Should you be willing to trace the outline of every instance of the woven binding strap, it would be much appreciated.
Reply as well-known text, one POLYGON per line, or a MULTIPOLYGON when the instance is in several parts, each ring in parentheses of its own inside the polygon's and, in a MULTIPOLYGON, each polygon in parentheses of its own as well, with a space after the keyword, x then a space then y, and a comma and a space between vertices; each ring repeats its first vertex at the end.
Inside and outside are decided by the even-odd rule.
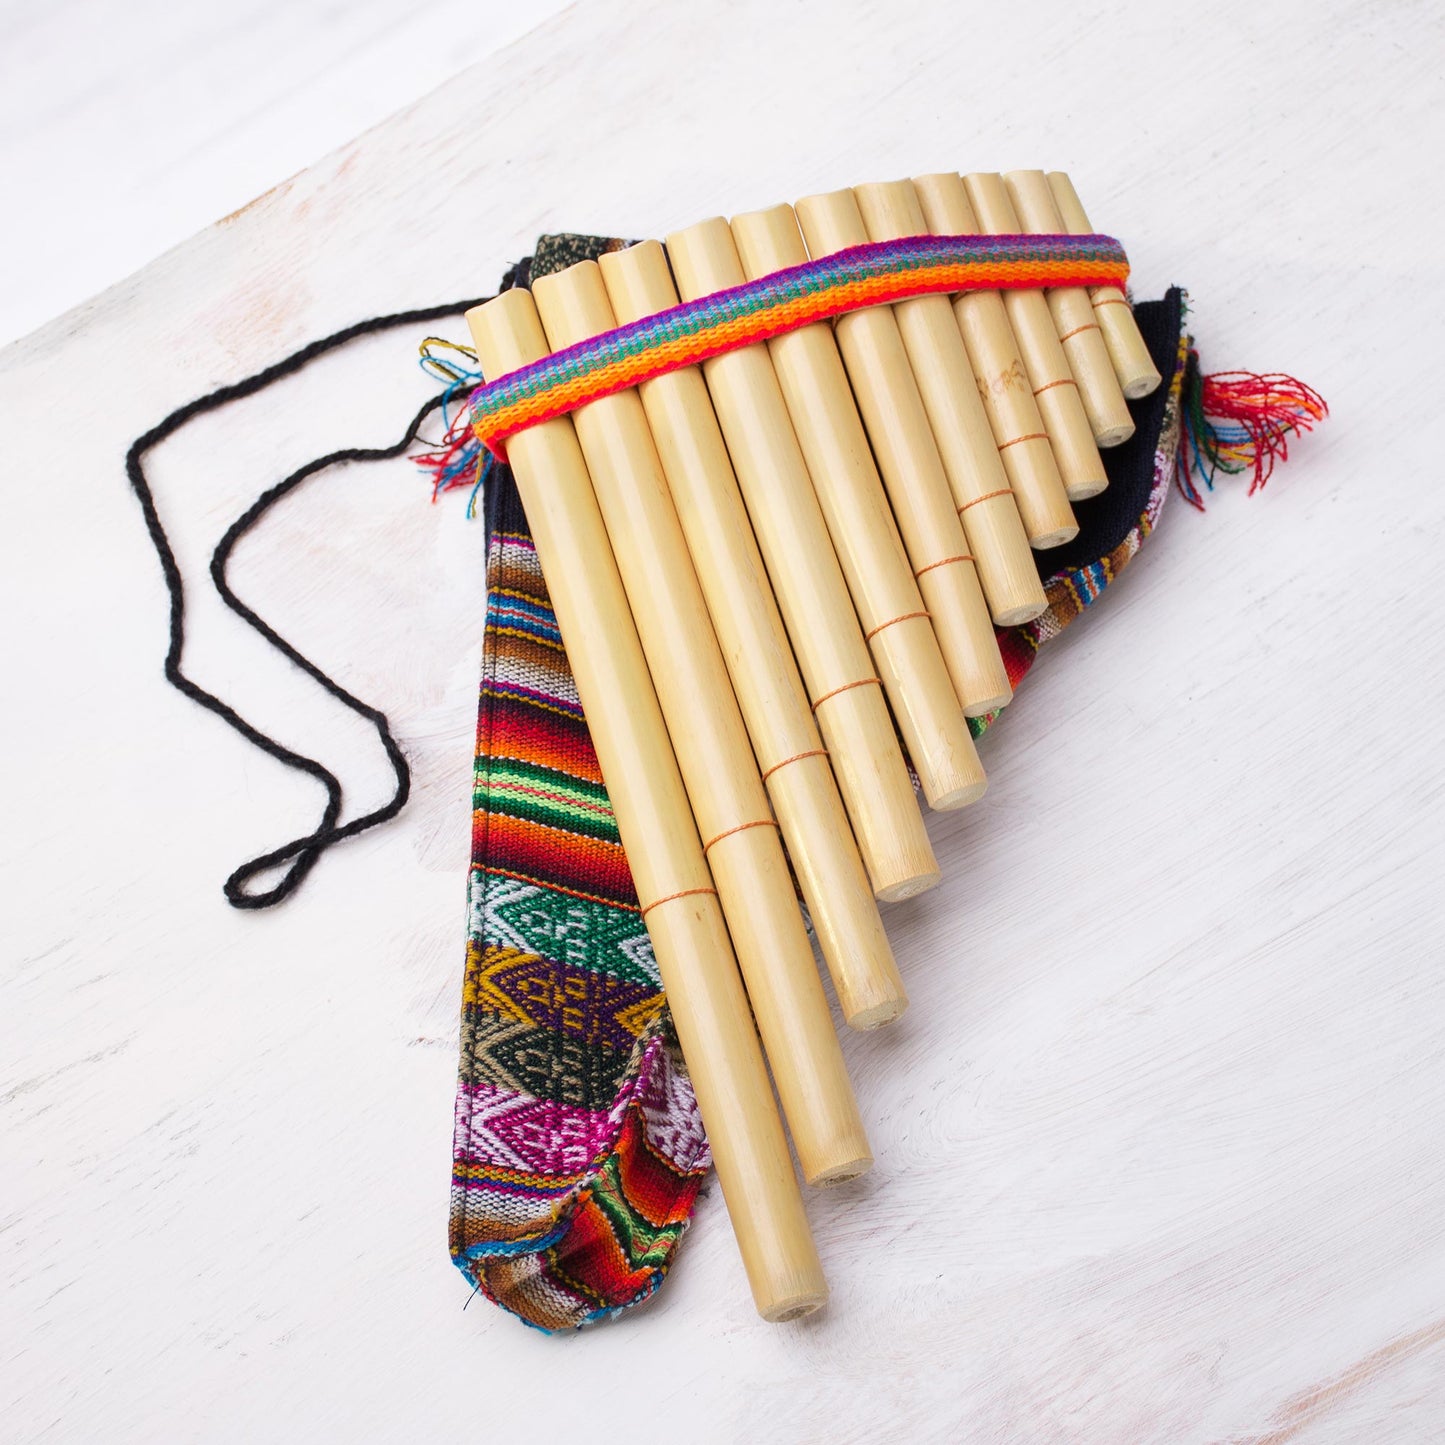
POLYGON ((1118 240, 1102 235, 968 236, 911 238, 866 244, 769 274, 751 282, 711 294, 580 342, 480 386, 470 398, 472 422, 480 441, 500 460, 505 460, 505 440, 509 436, 666 373, 853 310, 899 302, 919 295, 981 290, 1124 286, 1128 275, 1128 262, 1118 240))

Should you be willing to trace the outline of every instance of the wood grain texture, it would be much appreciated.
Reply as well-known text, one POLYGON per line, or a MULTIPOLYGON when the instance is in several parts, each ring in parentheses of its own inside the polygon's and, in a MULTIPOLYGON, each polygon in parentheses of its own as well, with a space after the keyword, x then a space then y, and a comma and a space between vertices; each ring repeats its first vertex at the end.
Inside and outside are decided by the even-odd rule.
MULTIPOLYGON (((871 4, 695 6, 592 0, 192 241, 0 357, 5 437, 5 961, 0 976, 0 1437, 28 1441, 514 1439, 544 1415, 563 1433, 611 1420, 632 1439, 1034 1442, 1431 1442, 1445 1413, 1445 981, 1439 932, 1442 646, 1431 625, 1429 556, 1445 517, 1430 429, 1439 404, 1420 300, 1435 276, 1442 198, 1435 178, 1406 186, 1406 164, 1438 137, 1439 12, 1421 4, 1038 7, 1025 63, 1012 13, 871 4), (618 1326, 551 1341, 466 1298, 443 1247, 484 548, 456 506, 429 507, 405 463, 319 481, 237 557, 239 590, 360 693, 386 706, 417 769, 417 801, 397 824, 337 852, 285 909, 242 917, 218 893, 230 865, 312 819, 319 800, 162 685, 163 596, 120 465, 126 442, 174 405, 360 315, 482 293, 543 228, 646 234, 875 177, 1022 165, 1069 170, 1097 223, 1126 240, 1141 295, 1186 282, 1206 367, 1288 368, 1322 389, 1335 414, 1256 500, 1226 488, 1202 518, 1175 502, 1126 579, 1056 646, 982 747, 992 786, 980 805, 931 820, 945 882, 886 915, 914 1006, 896 1029, 846 1039, 879 1164, 811 1209, 834 1298, 824 1315, 784 1329, 754 1319, 714 1189, 661 1297, 618 1326), (1369 229, 1331 226, 1340 196, 1369 229)), ((404 338, 378 341, 192 430, 155 458, 157 492, 192 578, 220 529, 261 485, 327 445, 390 436, 424 391, 404 338)), ((360 808, 386 786, 377 747, 196 594, 194 672, 341 771, 360 808)))

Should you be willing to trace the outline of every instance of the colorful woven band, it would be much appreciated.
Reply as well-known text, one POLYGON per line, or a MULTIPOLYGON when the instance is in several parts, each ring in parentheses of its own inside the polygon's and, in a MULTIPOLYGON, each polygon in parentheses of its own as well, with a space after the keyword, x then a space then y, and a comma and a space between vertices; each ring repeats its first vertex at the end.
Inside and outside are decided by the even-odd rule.
POLYGON ((472 422, 479 440, 500 460, 505 460, 505 439, 517 432, 672 371, 855 309, 898 302, 918 295, 964 291, 1110 285, 1123 287, 1128 275, 1127 259, 1118 241, 1103 235, 972 236, 912 238, 867 244, 766 275, 750 283, 720 291, 585 340, 480 386, 470 399, 472 422))

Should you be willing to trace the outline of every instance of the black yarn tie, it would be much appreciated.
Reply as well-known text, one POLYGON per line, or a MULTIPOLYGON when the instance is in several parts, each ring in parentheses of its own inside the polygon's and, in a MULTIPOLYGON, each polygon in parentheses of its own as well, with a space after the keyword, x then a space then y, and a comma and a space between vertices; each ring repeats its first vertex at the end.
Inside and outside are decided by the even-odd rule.
POLYGON ((328 797, 316 829, 238 866, 222 887, 229 904, 240 909, 260 909, 280 903, 296 890, 323 853, 336 844, 394 818, 406 804, 410 790, 410 768, 384 713, 357 698, 296 649, 232 590, 226 567, 237 544, 272 508, 307 479, 339 463, 376 461, 398 457, 411 446, 426 418, 443 406, 443 394, 431 398, 418 410, 398 442, 378 448, 341 448, 306 463, 266 490, 228 528, 213 552, 209 571, 217 591, 230 610, 342 704, 374 726, 395 776, 391 797, 380 807, 338 827, 344 794, 339 779, 320 762, 292 750, 250 723, 225 701, 201 687, 183 672, 185 593, 180 571, 142 464, 147 454, 193 419, 251 395, 296 372, 319 357, 359 337, 406 325, 424 324, 460 314, 490 298, 478 298, 364 320, 307 345, 282 360, 241 381, 223 386, 176 409, 131 444, 124 458, 127 476, 140 504, 151 541, 157 553, 169 597, 169 645, 164 664, 165 679, 189 699, 214 714, 262 752, 321 783, 328 797), (282 864, 289 865, 275 886, 257 893, 246 890, 256 876, 282 864))

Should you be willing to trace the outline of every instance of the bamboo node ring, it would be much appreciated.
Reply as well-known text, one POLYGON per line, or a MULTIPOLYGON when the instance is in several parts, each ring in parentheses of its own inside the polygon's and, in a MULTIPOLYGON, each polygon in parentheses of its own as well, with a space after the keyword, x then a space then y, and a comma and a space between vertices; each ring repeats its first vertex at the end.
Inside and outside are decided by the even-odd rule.
POLYGON ((779 827, 775 819, 768 818, 743 823, 725 830, 703 843, 703 850, 705 854, 717 843, 728 837, 740 832, 759 827, 779 827))
POLYGON ((860 687, 874 685, 881 686, 881 681, 876 675, 847 683, 824 694, 819 698, 811 703, 811 708, 814 713, 827 701, 843 692, 860 687))
POLYGON ((826 748, 818 748, 798 753, 782 760, 774 764, 763 772, 761 777, 764 782, 773 774, 791 763, 811 757, 828 755, 826 748))
POLYGON ((956 509, 960 514, 972 507, 1001 496, 1008 496, 1012 494, 1012 487, 1004 487, 979 495, 956 509))
POLYGON ((955 563, 964 562, 975 563, 976 559, 970 554, 960 554, 946 557, 930 563, 914 572, 915 579, 934 569, 955 563))
POLYGON ((888 628, 905 621, 917 618, 930 618, 931 614, 926 610, 916 610, 890 619, 882 623, 865 633, 865 640, 870 641, 880 633, 888 628))
POLYGON ((697 887, 676 892, 657 899, 640 909, 640 916, 645 919, 649 912, 665 903, 681 898, 694 895, 709 894, 717 897, 717 890, 712 887, 697 887))

